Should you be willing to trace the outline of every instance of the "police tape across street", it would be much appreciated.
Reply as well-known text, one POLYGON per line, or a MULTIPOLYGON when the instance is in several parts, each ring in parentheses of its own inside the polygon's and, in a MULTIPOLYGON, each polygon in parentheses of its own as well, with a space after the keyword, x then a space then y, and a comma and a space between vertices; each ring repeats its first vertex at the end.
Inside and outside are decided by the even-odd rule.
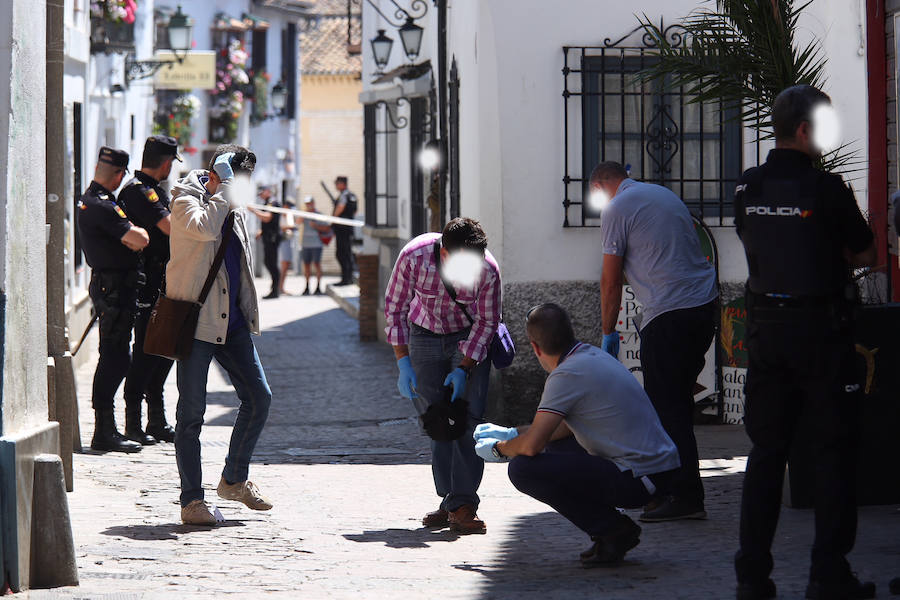
POLYGON ((346 225, 356 227, 365 226, 365 222, 353 219, 349 219, 327 215, 321 213, 304 211, 268 205, 261 205, 253 203, 249 203, 243 206, 250 208, 254 208, 265 211, 299 216, 307 219, 340 225, 346 225))

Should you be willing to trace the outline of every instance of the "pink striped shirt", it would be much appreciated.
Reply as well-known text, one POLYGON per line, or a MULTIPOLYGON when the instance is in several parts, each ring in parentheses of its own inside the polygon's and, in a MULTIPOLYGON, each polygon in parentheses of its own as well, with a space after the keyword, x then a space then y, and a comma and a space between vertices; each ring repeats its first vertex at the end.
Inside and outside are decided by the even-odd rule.
MULTIPOLYGON (((437 334, 448 334, 460 331, 471 324, 447 292, 440 278, 433 251, 433 244, 441 238, 441 233, 427 233, 414 238, 402 249, 394 267, 385 295, 386 339, 391 345, 408 345, 410 322, 437 334)), ((485 267, 479 281, 473 289, 457 288, 457 300, 463 304, 474 321, 469 336, 459 343, 459 349, 465 356, 480 362, 486 358, 495 332, 500 321, 502 307, 500 270, 491 252, 485 251, 485 267)))

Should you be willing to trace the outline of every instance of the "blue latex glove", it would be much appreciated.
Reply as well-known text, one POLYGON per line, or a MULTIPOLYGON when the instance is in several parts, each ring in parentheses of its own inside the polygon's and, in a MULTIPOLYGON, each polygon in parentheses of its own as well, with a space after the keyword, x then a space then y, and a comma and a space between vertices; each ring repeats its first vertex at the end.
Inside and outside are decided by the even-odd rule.
POLYGON ((233 178, 234 174, 230 163, 236 154, 233 152, 228 152, 217 157, 214 163, 213 168, 216 173, 223 182, 227 181, 233 178))
POLYGON ((484 423, 479 425, 475 428, 473 436, 476 441, 486 438, 491 438, 503 441, 508 441, 518 436, 518 429, 504 427, 491 423, 484 423))
POLYGON ((462 396, 465 392, 467 376, 466 372, 458 367, 447 375, 443 384, 445 387, 452 386, 453 390, 451 402, 462 396))
POLYGON ((399 373, 397 385, 401 395, 409 399, 415 398, 415 393, 412 389, 417 387, 417 381, 415 373, 412 367, 409 356, 405 356, 397 361, 399 373))
POLYGON ((506 462, 508 459, 504 457, 499 458, 495 457, 492 450, 495 444, 499 443, 500 440, 492 438, 483 438, 476 443, 475 448, 476 454, 486 462, 506 462))
POLYGON ((618 359, 620 344, 620 337, 618 332, 616 331, 603 336, 602 341, 601 349, 611 354, 614 358, 618 359))

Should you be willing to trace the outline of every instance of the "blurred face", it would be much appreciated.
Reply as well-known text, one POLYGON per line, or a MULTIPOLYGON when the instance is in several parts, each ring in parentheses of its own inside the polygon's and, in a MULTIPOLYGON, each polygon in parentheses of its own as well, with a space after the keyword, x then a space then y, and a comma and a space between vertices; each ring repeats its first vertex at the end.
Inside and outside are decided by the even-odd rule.
POLYGON ((307 201, 304 205, 306 211, 314 211, 315 209, 315 203, 312 201, 307 201))
POLYGON ((449 252, 442 247, 441 252, 442 260, 441 271, 444 277, 455 287, 473 289, 480 279, 485 265, 483 254, 469 249, 459 249, 449 252))
POLYGON ((112 189, 117 189, 121 184, 123 180, 125 173, 124 169, 119 169, 114 176, 114 184, 112 189))
POLYGON ((172 169, 174 160, 174 157, 171 157, 164 162, 161 166, 161 174, 160 181, 168 179, 172 169))
POLYGON ((338 191, 344 191, 347 187, 346 183, 345 183, 341 181, 335 181, 335 186, 338 191))

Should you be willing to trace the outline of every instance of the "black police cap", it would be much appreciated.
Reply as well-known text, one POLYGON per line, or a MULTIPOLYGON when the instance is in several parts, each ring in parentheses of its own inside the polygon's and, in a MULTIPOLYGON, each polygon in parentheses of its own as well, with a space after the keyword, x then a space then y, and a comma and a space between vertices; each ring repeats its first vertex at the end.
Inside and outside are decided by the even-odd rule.
POLYGON ((178 145, 174 137, 159 135, 155 135, 147 138, 144 148, 144 152, 157 156, 172 156, 177 160, 183 162, 177 151, 178 145))
POLYGON ((452 441, 458 439, 466 432, 468 423, 468 402, 461 398, 451 402, 452 391, 448 386, 445 390, 444 397, 429 405, 424 414, 420 417, 422 426, 427 434, 436 441, 452 441))
POLYGON ((98 161, 118 167, 124 168, 126 172, 128 172, 129 154, 125 151, 104 146, 101 147, 99 152, 98 161))

